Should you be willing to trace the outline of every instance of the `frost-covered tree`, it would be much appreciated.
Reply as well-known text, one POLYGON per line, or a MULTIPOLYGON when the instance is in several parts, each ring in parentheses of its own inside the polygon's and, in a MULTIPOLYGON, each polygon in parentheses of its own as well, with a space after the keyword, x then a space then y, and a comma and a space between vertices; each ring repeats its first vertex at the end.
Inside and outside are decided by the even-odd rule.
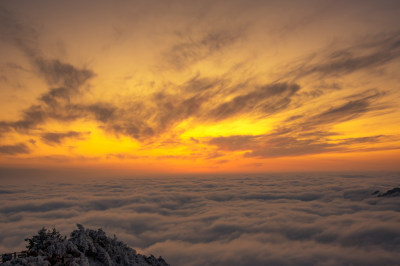
POLYGON ((149 257, 135 253, 137 252, 119 240, 114 236, 114 238, 107 237, 105 232, 101 229, 96 230, 86 229, 81 225, 78 224, 78 230, 73 231, 69 239, 57 232, 55 228, 48 230, 44 228, 38 231, 38 235, 25 239, 28 242, 27 249, 28 258, 14 259, 3 264, 4 266, 17 265, 60 265, 83 266, 99 265, 112 266, 122 265, 153 266, 169 266, 161 257, 157 259, 152 255, 149 257))
POLYGON ((32 256, 43 255, 50 255, 60 253, 59 255, 64 253, 60 248, 62 249, 66 243, 66 237, 61 235, 54 227, 52 230, 48 230, 44 227, 39 230, 37 235, 35 235, 30 238, 24 239, 29 243, 26 247, 28 250, 28 254, 32 256))

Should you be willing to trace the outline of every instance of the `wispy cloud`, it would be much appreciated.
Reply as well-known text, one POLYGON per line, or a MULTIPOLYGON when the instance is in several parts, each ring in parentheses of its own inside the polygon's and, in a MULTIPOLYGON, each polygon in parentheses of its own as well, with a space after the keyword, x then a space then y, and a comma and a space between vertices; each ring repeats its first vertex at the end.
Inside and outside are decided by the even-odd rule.
POLYGON ((335 124, 354 119, 360 116, 376 110, 388 108, 384 105, 374 105, 374 101, 375 102, 385 94, 383 92, 375 91, 369 91, 360 95, 354 95, 350 97, 345 97, 346 102, 342 104, 337 106, 333 106, 328 109, 305 120, 305 122, 300 126, 313 128, 323 126, 327 124, 335 124))
MULTIPOLYGON (((330 152, 342 152, 353 151, 352 144, 371 144, 384 143, 392 138, 389 136, 380 135, 356 138, 347 138, 335 140, 330 139, 330 137, 335 136, 335 133, 325 132, 307 132, 309 133, 293 132, 289 131, 289 134, 282 134, 251 135, 241 135, 225 137, 218 137, 209 139, 208 144, 214 145, 221 151, 248 151, 243 155, 246 157, 261 157, 268 158, 277 157, 296 156, 312 154, 316 154, 330 152)), ((382 148, 383 149, 389 149, 386 147, 382 148)))
POLYGON ((28 154, 30 153, 30 149, 29 148, 26 144, 22 143, 18 143, 20 144, 10 145, 4 145, 0 146, 0 154, 12 155, 21 154, 28 154))
POLYGON ((225 102, 213 109, 209 113, 209 117, 216 120, 221 120, 236 115, 251 112, 258 112, 263 115, 268 115, 285 109, 291 101, 291 97, 301 88, 296 84, 276 83, 278 84, 269 84, 258 88, 254 91, 238 96, 227 102, 225 102))
POLYGON ((238 135, 237 135, 235 136, 223 137, 219 137, 213 138, 208 141, 209 144, 217 146, 220 150, 232 151, 239 150, 247 150, 252 149, 256 146, 257 146, 258 141, 257 141, 261 136, 238 135))
POLYGON ((180 41, 172 45, 164 54, 165 61, 167 62, 168 66, 178 70, 182 70, 203 59, 208 58, 216 53, 221 51, 233 44, 243 37, 243 30, 239 29, 232 30, 222 29, 215 29, 204 33, 193 33, 192 31, 180 32, 177 33, 180 41))
POLYGON ((315 74, 317 78, 326 78, 330 76, 348 75, 354 72, 363 70, 370 71, 379 67, 383 67, 389 63, 396 61, 400 56, 400 32, 396 31, 387 33, 367 36, 361 39, 357 40, 357 43, 342 49, 334 48, 328 48, 324 51, 320 51, 318 55, 314 54, 302 60, 293 66, 288 66, 288 70, 284 73, 285 78, 291 78, 296 79, 315 74))
POLYGON ((90 132, 85 132, 85 133, 73 131, 69 131, 69 132, 58 133, 54 132, 50 132, 42 134, 41 139, 46 143, 51 145, 54 144, 61 144, 64 140, 69 138, 78 139, 83 139, 85 135, 90 134, 90 132))
POLYGON ((34 70, 39 76, 43 77, 50 87, 47 92, 38 98, 38 103, 30 106, 23 111, 23 118, 14 122, 2 122, 4 131, 12 129, 19 130, 29 130, 43 123, 49 119, 64 120, 72 120, 82 116, 82 110, 71 104, 71 99, 81 92, 81 86, 91 78, 94 77, 94 73, 90 70, 84 68, 80 69, 68 63, 62 62, 57 59, 48 59, 44 57, 38 43, 38 33, 33 27, 16 19, 14 14, 3 8, 1 10, 1 22, 0 32, 2 32, 5 40, 19 48, 24 53, 31 63, 34 70))

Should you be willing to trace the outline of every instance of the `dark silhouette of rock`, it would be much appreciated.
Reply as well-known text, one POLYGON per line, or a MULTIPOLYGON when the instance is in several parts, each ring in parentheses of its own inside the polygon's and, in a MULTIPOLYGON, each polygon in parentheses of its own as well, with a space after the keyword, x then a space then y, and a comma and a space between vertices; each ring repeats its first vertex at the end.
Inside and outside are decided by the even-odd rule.
POLYGON ((63 236, 53 228, 53 230, 48 230, 44 228, 38 231, 38 234, 30 238, 24 240, 28 242, 27 249, 27 258, 18 258, 10 260, 2 264, 3 266, 18 265, 38 265, 42 266, 57 265, 90 266, 91 265, 120 266, 169 266, 162 257, 157 258, 152 255, 150 257, 135 253, 136 251, 117 239, 116 237, 112 238, 106 236, 105 232, 101 229, 96 230, 86 229, 81 225, 78 224, 78 230, 74 230, 71 234, 70 238, 63 236))
POLYGON ((13 257, 11 253, 7 253, 9 254, 3 254, 2 257, 2 261, 4 262, 12 260, 13 257))
POLYGON ((400 189, 399 187, 395 187, 397 188, 394 188, 382 194, 379 194, 378 197, 393 197, 400 196, 400 189))

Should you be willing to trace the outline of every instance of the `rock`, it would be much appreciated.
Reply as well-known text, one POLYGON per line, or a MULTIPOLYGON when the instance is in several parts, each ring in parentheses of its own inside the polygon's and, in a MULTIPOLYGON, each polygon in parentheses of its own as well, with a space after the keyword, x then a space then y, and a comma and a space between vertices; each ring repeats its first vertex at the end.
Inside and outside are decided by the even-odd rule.
POLYGON ((397 188, 394 188, 382 194, 379 194, 378 197, 393 197, 400 196, 400 189, 399 187, 395 187, 397 188))

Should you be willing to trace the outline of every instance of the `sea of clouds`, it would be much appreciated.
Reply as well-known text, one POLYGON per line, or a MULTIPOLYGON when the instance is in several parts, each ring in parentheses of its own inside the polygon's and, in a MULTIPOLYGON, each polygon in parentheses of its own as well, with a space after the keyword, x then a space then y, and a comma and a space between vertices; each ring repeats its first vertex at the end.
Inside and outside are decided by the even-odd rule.
POLYGON ((239 265, 398 265, 400 256, 400 197, 379 197, 371 194, 378 189, 382 192, 400 185, 400 173, 343 174, 333 173, 292 174, 274 174, 215 176, 210 175, 200 176, 145 178, 107 178, 65 179, 11 178, 1 177, 0 198, 0 253, 23 250, 25 246, 24 238, 31 236, 44 226, 49 228, 54 227, 62 233, 67 234, 76 228, 76 222, 93 229, 103 228, 109 236, 115 235, 142 254, 161 256, 169 263, 176 266, 239 265))

